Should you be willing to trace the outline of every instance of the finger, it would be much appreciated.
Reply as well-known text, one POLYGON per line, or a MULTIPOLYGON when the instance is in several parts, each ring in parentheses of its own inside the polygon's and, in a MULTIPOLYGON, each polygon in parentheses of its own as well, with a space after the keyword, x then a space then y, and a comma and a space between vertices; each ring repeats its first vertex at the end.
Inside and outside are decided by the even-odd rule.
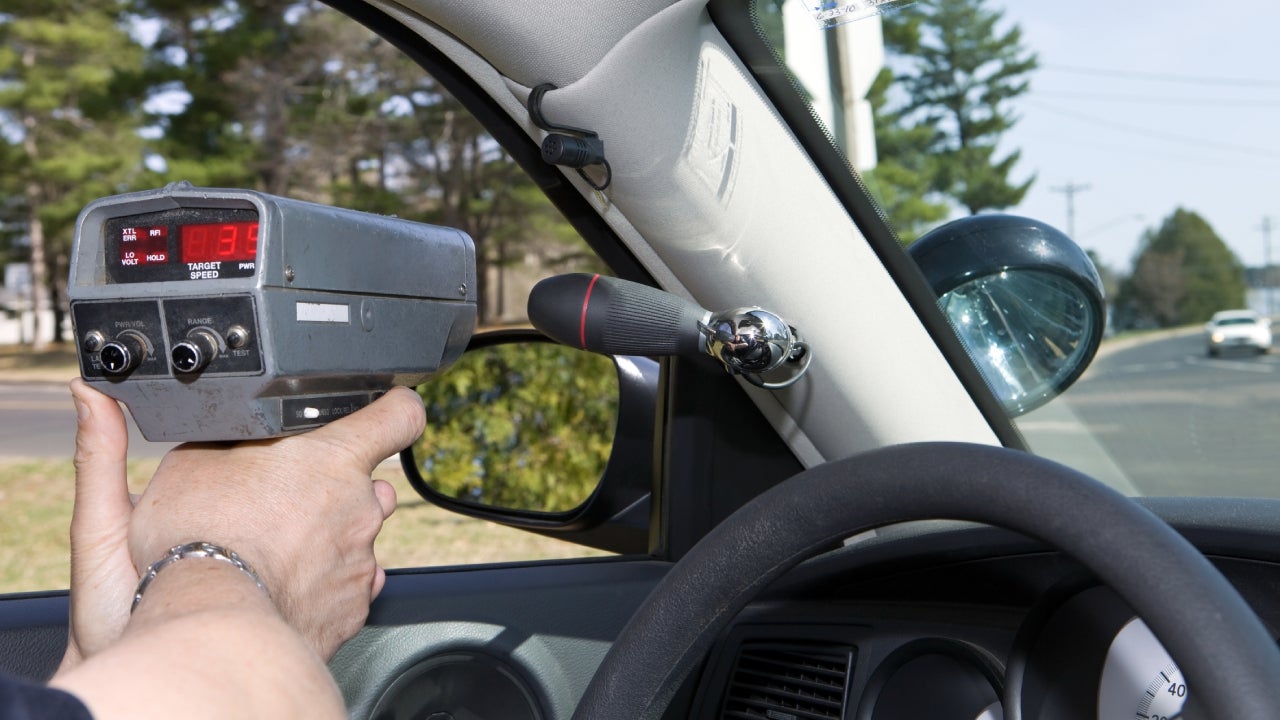
POLYGON ((371 601, 377 598, 380 593, 385 586, 386 578, 385 570, 381 566, 377 566, 375 572, 372 584, 370 599, 371 601))
POLYGON ((346 447, 366 464, 369 472, 385 459, 401 451, 421 436, 425 426, 425 414, 421 398, 411 388, 396 386, 367 407, 315 430, 310 434, 315 438, 346 447))
POLYGON ((389 483, 383 480, 375 480, 373 483, 373 489, 382 511, 384 521, 391 516, 396 508, 397 502, 397 495, 393 486, 389 483))
POLYGON ((70 388, 77 412, 77 428, 74 461, 76 472, 75 502, 73 520, 82 523, 88 523, 87 528, 106 530, 126 522, 133 506, 128 489, 126 468, 128 437, 124 416, 117 402, 91 388, 80 378, 71 381, 70 388))

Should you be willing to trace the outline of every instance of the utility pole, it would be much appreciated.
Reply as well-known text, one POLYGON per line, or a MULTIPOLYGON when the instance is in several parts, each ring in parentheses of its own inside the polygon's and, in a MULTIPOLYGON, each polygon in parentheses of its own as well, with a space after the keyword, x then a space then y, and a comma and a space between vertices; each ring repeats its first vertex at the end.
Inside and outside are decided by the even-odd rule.
POLYGON ((1076 239, 1074 229, 1075 221, 1074 198, 1077 193, 1091 189, 1091 185, 1069 182, 1065 185, 1051 188, 1052 191, 1065 193, 1067 205, 1067 236, 1074 241, 1076 239))
POLYGON ((1258 229, 1262 232, 1263 238, 1264 257, 1263 280, 1262 285, 1266 300, 1267 313, 1269 317, 1274 316, 1275 312, 1274 303, 1274 291, 1271 274, 1271 235, 1272 225, 1270 217, 1264 216, 1258 229))

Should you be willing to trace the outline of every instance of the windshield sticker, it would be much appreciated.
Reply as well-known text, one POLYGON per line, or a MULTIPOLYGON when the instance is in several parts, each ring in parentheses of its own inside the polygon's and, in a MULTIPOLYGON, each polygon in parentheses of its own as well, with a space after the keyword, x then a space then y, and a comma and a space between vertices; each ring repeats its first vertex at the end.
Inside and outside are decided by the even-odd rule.
POLYGON ((878 15, 886 8, 908 4, 914 0, 810 0, 807 4, 810 13, 823 29, 828 29, 859 20, 878 15))

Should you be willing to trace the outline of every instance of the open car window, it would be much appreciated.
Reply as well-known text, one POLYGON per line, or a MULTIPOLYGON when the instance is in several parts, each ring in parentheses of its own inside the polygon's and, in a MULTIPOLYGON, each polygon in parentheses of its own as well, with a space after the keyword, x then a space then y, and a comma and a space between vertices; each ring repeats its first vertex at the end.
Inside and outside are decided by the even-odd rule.
MULTIPOLYGON (((477 332, 528 327, 525 305, 531 286, 550 274, 609 270, 521 167, 442 83, 367 28, 318 2, 164 4, 142 2, 128 14, 98 5, 82 7, 75 20, 101 36, 81 49, 76 38, 43 38, 39 32, 57 13, 0 14, 0 30, 27 58, 4 58, 0 153, 5 162, 41 153, 85 160, 74 167, 42 168, 46 182, 30 189, 8 185, 3 230, 18 239, 7 261, 30 269, 30 234, 42 234, 49 308, 65 308, 66 278, 75 216, 92 199, 186 180, 197 186, 252 189, 280 196, 462 229, 475 244, 477 332)), ((515 343, 462 358, 445 381, 420 388, 430 419, 421 457, 436 489, 446 496, 534 510, 570 510, 589 497, 608 460, 617 410, 617 370, 605 357, 548 352, 545 346, 515 343)), ((72 500, 71 434, 63 456, 6 461, 0 488, 5 518, 0 535, 0 593, 65 588, 67 583, 67 528, 72 500)), ((455 515, 420 499, 393 458, 376 472, 396 485, 400 504, 378 541, 379 561, 389 567, 462 564, 590 555, 600 551, 455 515)), ((138 492, 168 444, 150 446, 135 435, 130 472, 138 492)), ((74 342, 62 310, 40 316, 60 340, 74 342)))

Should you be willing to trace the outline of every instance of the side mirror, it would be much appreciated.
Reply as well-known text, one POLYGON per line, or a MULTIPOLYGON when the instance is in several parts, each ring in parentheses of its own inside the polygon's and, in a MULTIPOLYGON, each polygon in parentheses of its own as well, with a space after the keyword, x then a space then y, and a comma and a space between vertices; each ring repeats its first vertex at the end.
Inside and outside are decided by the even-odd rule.
POLYGON ((939 305, 994 394, 1011 416, 1021 415, 1051 400, 1071 385, 1085 371, 1100 345, 1106 320, 1101 279, 1088 255, 1066 235, 1042 222, 1012 215, 984 214, 956 220, 929 232, 907 248, 939 298, 939 305))
POLYGON ((417 388, 426 405, 427 427, 422 437, 401 453, 401 465, 411 486, 427 501, 453 512, 618 553, 647 552, 658 371, 657 361, 643 357, 597 355, 557 344, 535 329, 489 331, 473 336, 465 353, 449 371, 417 388))

